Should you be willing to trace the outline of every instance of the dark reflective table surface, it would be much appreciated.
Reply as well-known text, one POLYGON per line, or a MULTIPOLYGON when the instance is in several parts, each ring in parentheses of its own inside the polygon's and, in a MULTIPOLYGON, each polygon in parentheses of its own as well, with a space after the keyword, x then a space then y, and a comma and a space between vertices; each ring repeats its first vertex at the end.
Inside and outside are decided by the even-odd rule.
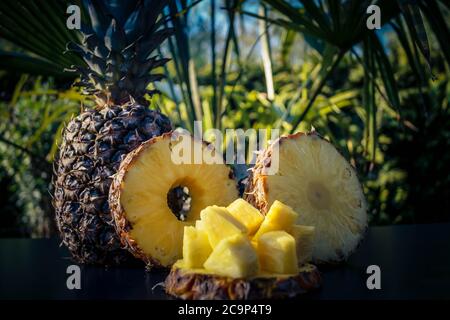
MULTIPOLYGON (((334 266, 320 266, 323 276, 323 286, 321 290, 301 297, 301 299, 423 299, 450 298, 450 224, 437 224, 433 225, 417 225, 374 227, 369 229, 362 244, 345 264, 334 266), (381 290, 367 290, 366 281, 369 275, 365 271, 369 265, 378 265, 381 270, 381 290)), ((0 239, 0 299, 170 299, 158 284, 162 282, 167 274, 163 271, 147 272, 142 268, 109 268, 86 266, 81 266, 81 290, 69 290, 66 285, 68 275, 66 271, 68 266, 72 264, 65 249, 59 246, 59 241, 55 239, 0 239)))

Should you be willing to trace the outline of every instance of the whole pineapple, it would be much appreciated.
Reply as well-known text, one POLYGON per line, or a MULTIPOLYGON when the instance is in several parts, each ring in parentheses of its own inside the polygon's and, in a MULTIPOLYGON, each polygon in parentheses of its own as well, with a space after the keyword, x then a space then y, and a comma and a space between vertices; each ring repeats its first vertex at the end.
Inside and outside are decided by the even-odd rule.
POLYGON ((162 78, 161 74, 151 74, 152 70, 166 63, 168 59, 159 59, 151 54, 173 31, 168 28, 161 28, 163 20, 159 18, 169 0, 137 0, 117 1, 99 0, 95 1, 85 0, 84 5, 89 14, 90 24, 82 27, 83 39, 82 44, 69 44, 68 49, 77 52, 86 63, 87 67, 74 67, 69 71, 79 72, 81 79, 78 84, 84 88, 85 93, 92 95, 96 102, 95 108, 84 111, 68 123, 63 133, 59 154, 55 160, 53 185, 56 220, 63 242, 67 246, 75 260, 82 263, 114 265, 128 260, 131 256, 127 251, 122 249, 116 233, 108 202, 109 187, 122 159, 144 141, 171 130, 171 124, 167 117, 146 107, 145 95, 154 93, 146 91, 148 84, 162 78))

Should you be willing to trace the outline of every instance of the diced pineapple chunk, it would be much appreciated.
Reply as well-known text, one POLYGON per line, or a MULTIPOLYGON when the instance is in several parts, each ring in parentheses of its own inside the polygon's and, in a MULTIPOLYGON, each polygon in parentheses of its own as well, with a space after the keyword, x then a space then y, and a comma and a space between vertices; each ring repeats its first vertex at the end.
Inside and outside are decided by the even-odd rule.
POLYGON ((296 274, 298 271, 298 264, 296 251, 295 240, 293 236, 284 231, 272 231, 261 235, 258 239, 257 248, 259 260, 262 270, 273 273, 286 274, 296 274))
POLYGON ((223 207, 213 206, 209 206, 201 211, 202 226, 207 234, 210 243, 213 248, 223 239, 230 236, 237 234, 246 234, 247 230, 245 226, 237 220, 229 213, 227 209, 223 207))
POLYGON ((257 274, 259 270, 258 257, 255 251, 246 235, 241 233, 242 234, 235 234, 220 241, 204 264, 205 269, 215 274, 235 278, 246 278, 257 274))
POLYGON ((288 206, 277 200, 275 200, 268 212, 264 220, 253 238, 257 239, 263 234, 271 231, 284 230, 289 231, 297 219, 298 215, 292 208, 288 206))
POLYGON ((294 224, 298 217, 298 214, 289 206, 277 200, 275 200, 271 206, 266 216, 266 220, 273 224, 278 225, 281 229, 286 230, 290 228, 294 224))
POLYGON ((242 198, 238 198, 227 207, 228 211, 230 212, 232 216, 242 223, 247 229, 249 236, 255 233, 264 219, 264 216, 254 207, 249 203, 242 198))
POLYGON ((256 242, 260 236, 268 232, 281 230, 281 228, 277 225, 275 225, 266 220, 264 220, 260 227, 257 231, 253 237, 253 238, 256 242))
POLYGON ((291 234, 294 238, 296 242, 297 257, 299 265, 309 262, 312 260, 313 245, 314 241, 315 231, 315 227, 313 226, 293 225, 291 229, 291 234))
POLYGON ((200 220, 196 220, 195 224, 195 228, 199 230, 203 230, 204 232, 204 222, 200 220))
POLYGON ((205 232, 197 229, 191 226, 184 226, 183 245, 183 258, 186 268, 201 268, 211 253, 212 251, 208 238, 205 232))

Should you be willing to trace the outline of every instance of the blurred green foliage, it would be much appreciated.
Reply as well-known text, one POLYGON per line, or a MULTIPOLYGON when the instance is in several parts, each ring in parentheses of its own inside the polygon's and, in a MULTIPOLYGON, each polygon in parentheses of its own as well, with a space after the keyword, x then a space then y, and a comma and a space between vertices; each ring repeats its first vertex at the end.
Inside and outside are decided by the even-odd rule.
MULTIPOLYGON (((284 133, 314 129, 333 142, 358 170, 369 202, 371 224, 420 223, 450 221, 450 137, 449 104, 450 100, 448 30, 449 5, 441 1, 418 1, 417 8, 394 1, 378 1, 383 10, 383 28, 377 32, 368 32, 364 24, 365 14, 354 14, 368 6, 365 1, 346 1, 346 8, 337 8, 332 1, 299 1, 303 6, 294 6, 288 1, 227 1, 205 0, 201 1, 176 1, 167 11, 168 16, 180 12, 175 20, 168 22, 178 28, 175 35, 158 53, 172 58, 164 70, 168 80, 155 85, 162 92, 151 100, 151 107, 157 107, 170 116, 174 125, 191 129, 193 120, 201 120, 204 130, 212 128, 278 128, 284 133)), ((11 36, 0 40, 0 56, 18 52, 45 60, 55 57, 55 68, 46 74, 48 63, 38 68, 36 64, 25 76, 23 68, 15 69, 11 63, 0 74, 0 207, 2 214, 0 236, 45 236, 53 233, 53 225, 49 189, 52 161, 64 122, 80 110, 80 106, 93 103, 68 86, 72 81, 57 71, 71 62, 71 57, 60 58, 57 51, 35 50, 23 46, 11 36)), ((65 37, 75 39, 76 35, 63 33, 57 40, 58 51, 63 47, 65 37)), ((55 9, 61 11, 60 3, 55 9)))

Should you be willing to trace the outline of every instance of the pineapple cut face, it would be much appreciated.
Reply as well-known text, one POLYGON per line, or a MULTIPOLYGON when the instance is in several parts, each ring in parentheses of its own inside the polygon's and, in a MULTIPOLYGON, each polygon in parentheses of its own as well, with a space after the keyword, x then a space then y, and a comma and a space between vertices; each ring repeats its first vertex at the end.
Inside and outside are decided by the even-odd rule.
MULTIPOLYGON (((121 232, 130 239, 126 241, 136 246, 144 255, 143 259, 164 266, 170 266, 178 259, 182 257, 183 231, 185 226, 192 226, 200 217, 200 211, 207 206, 215 204, 226 206, 238 197, 236 185, 229 168, 223 164, 178 164, 173 162, 171 158, 172 142, 171 135, 175 133, 169 133, 146 142, 123 162, 119 174, 124 177, 116 182, 115 189, 110 197, 110 203, 116 203, 119 197, 121 212, 115 214, 116 226, 121 219, 125 219, 131 227, 127 232, 121 232), (174 208, 182 206, 178 203, 171 203, 173 192, 176 188, 176 191, 189 190, 189 200, 183 204, 183 214, 174 212, 174 208), (184 204, 189 204, 185 209, 184 204)), ((190 136, 186 137, 192 140, 193 145, 199 144, 199 149, 207 146, 190 136)))
POLYGON ((247 232, 246 227, 231 215, 226 208, 222 207, 214 206, 210 206, 201 211, 201 219, 203 227, 205 231, 208 236, 209 241, 212 247, 215 248, 221 240, 230 236, 238 234, 246 234, 247 232))
POLYGON ((340 261, 347 258, 356 247, 360 241, 367 225, 367 208, 362 189, 354 169, 336 149, 332 144, 315 134, 304 134, 300 133, 281 138, 274 143, 278 146, 279 158, 279 171, 273 175, 263 175, 261 168, 271 155, 267 153, 257 160, 250 185, 246 191, 255 195, 250 202, 263 210, 278 200, 290 206, 299 214, 296 223, 302 225, 315 226, 315 236, 313 252, 313 262, 340 261))
POLYGON ((262 235, 258 238, 257 249, 259 260, 261 265, 261 269, 272 273, 289 274, 296 274, 298 271, 298 264, 296 248, 296 243, 294 237, 284 231, 272 231, 262 235))
POLYGON ((248 234, 251 235, 255 233, 264 219, 264 217, 259 211, 246 201, 240 198, 230 204, 227 208, 231 215, 244 225, 247 229, 248 234))
POLYGON ((205 232, 197 229, 191 226, 184 226, 183 247, 183 258, 186 268, 202 268, 203 264, 207 259, 212 251, 208 238, 205 232))
POLYGON ((300 266, 311 261, 312 259, 313 246, 314 246, 315 227, 311 226, 293 225, 291 229, 290 234, 294 237, 296 244, 297 257, 299 265, 300 266))
POLYGON ((235 278, 246 278, 257 274, 259 270, 258 257, 248 238, 244 233, 233 235, 220 241, 204 264, 205 269, 215 274, 235 278))

